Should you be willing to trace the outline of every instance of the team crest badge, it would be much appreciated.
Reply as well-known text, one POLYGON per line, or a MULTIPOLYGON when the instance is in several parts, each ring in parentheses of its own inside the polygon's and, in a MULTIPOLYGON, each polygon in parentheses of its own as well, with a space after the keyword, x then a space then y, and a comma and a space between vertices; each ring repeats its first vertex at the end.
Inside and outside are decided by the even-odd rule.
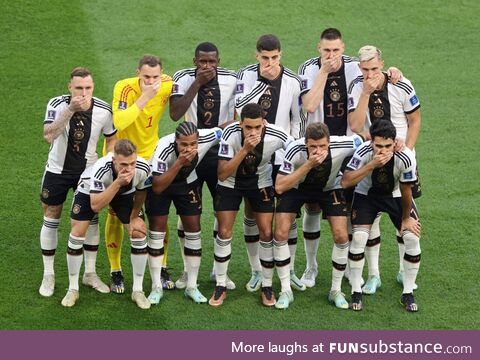
POLYGON ((41 196, 43 199, 47 199, 49 196, 49 190, 45 188, 42 191, 41 196))
POLYGON ((73 209, 72 207, 72 212, 75 214, 79 214, 81 209, 81 205, 79 204, 74 204, 73 209))
POLYGON ((384 110, 381 108, 375 108, 373 113, 375 118, 379 118, 379 119, 383 118, 385 113, 384 114, 384 110))
POLYGON ((356 209, 353 209, 351 215, 351 219, 353 220, 357 218, 357 213, 356 209))
POLYGON ((336 89, 330 91, 330 99, 335 102, 339 101, 341 96, 339 91, 336 89))

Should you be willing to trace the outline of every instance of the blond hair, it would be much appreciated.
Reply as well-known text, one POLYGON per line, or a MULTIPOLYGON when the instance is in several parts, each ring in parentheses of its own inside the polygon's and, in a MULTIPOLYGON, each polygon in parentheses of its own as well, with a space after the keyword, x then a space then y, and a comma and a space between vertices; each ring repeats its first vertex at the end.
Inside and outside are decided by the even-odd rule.
POLYGON ((382 60, 382 54, 381 50, 374 46, 370 45, 366 45, 361 48, 358 52, 358 57, 360 62, 364 62, 369 61, 375 58, 376 57, 380 60, 382 60))

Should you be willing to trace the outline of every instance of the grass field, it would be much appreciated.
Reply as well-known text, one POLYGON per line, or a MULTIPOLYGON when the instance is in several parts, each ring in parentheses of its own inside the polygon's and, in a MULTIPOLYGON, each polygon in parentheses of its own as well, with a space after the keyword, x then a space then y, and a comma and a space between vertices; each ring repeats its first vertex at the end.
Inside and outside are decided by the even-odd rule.
MULTIPOLYGON (((287 1, 272 3, 245 0, 240 2, 160 1, 93 1, 71 2, 55 0, 41 2, 26 0, 17 2, 2 1, 0 20, 0 75, 2 79, 0 150, 3 161, 0 200, 0 329, 480 329, 480 301, 478 267, 480 253, 478 244, 480 199, 477 113, 478 109, 478 56, 480 52, 477 17, 480 11, 479 3, 472 0, 449 2, 440 1, 354 2, 287 1), (331 26, 341 29, 347 46, 346 53, 354 56, 362 45, 373 44, 384 50, 385 66, 396 65, 413 82, 422 105, 422 128, 417 150, 424 195, 418 203, 422 218, 422 261, 416 298, 421 308, 417 314, 408 314, 397 304, 402 290, 395 282, 398 259, 394 230, 385 218, 382 224, 381 266, 383 285, 376 296, 365 298, 365 312, 337 311, 326 299, 330 283, 330 257, 332 240, 326 223, 322 223, 318 285, 304 293, 296 293, 295 301, 287 312, 263 308, 258 294, 250 295, 243 287, 250 275, 241 228, 236 228, 230 274, 237 284, 223 307, 198 306, 185 299, 182 291, 167 292, 160 306, 140 312, 128 296, 103 295, 82 286, 79 304, 70 310, 59 305, 68 285, 65 256, 66 240, 69 232, 68 211, 63 214, 56 260, 57 287, 54 297, 46 299, 37 294, 43 271, 38 239, 42 217, 38 194, 48 147, 42 138, 43 119, 47 100, 64 92, 71 68, 81 65, 89 67, 94 75, 96 96, 111 102, 114 82, 133 74, 139 57, 147 52, 162 56, 166 73, 172 75, 177 70, 191 66, 194 48, 201 41, 212 41, 219 46, 222 66, 235 69, 254 62, 255 41, 263 33, 274 33, 281 39, 284 53, 283 64, 295 71, 303 61, 317 55, 316 46, 321 29, 331 26)), ((203 221, 204 256, 199 282, 205 295, 209 297, 215 285, 207 278, 212 265, 211 204, 206 200, 203 221)), ((182 271, 178 242, 173 236, 169 259, 171 272, 176 278, 182 271)), ((106 280, 109 272, 102 236, 97 272, 106 280)), ((128 242, 125 242, 123 262, 127 283, 131 285, 128 242)), ((168 110, 161 124, 161 136, 172 132, 175 125, 168 117, 168 110)), ((296 266, 298 276, 304 269, 303 244, 300 238, 296 266)), ((172 215, 170 223, 173 235, 176 221, 172 215)), ((144 289, 149 290, 150 283, 147 275, 144 289)))

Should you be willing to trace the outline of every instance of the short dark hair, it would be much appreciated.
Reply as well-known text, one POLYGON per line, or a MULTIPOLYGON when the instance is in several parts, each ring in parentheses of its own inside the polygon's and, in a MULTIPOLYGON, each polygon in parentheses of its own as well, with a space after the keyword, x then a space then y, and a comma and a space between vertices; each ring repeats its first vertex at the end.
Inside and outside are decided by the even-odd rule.
POLYGON ((318 123, 312 123, 308 125, 305 131, 305 141, 309 139, 315 140, 319 140, 325 138, 325 137, 329 138, 330 136, 329 130, 327 126, 323 123, 322 123, 316 122, 318 123))
POLYGON ((243 107, 241 113, 241 121, 242 121, 246 118, 252 119, 263 118, 264 116, 264 112, 262 108, 259 104, 255 103, 249 103, 243 107))
POLYGON ((198 129, 196 125, 192 122, 189 122, 185 121, 180 124, 177 127, 175 131, 175 137, 176 139, 180 137, 181 136, 189 136, 194 134, 198 134, 198 129))
POLYGON ((70 75, 70 79, 73 79, 73 77, 80 77, 84 78, 92 75, 90 70, 84 67, 77 67, 72 70, 70 75))
POLYGON ((392 122, 388 120, 382 119, 380 119, 373 122, 369 129, 372 141, 374 141, 375 136, 376 137, 381 137, 387 139, 391 139, 395 140, 396 136, 396 129, 392 122))
POLYGON ((281 50, 281 46, 280 41, 277 36, 276 36, 272 34, 265 34, 267 35, 262 35, 257 41, 256 48, 258 52, 264 51, 281 50))
POLYGON ((218 57, 219 53, 218 49, 216 45, 210 42, 203 42, 198 45, 195 50, 195 56, 196 58, 199 54, 199 52, 216 52, 216 53, 218 57))
POLYGON ((116 155, 129 156, 135 153, 136 153, 136 147, 134 143, 127 139, 120 139, 115 143, 114 150, 114 154, 116 155))
POLYGON ((340 31, 338 29, 334 28, 327 28, 321 33, 320 40, 335 40, 339 39, 342 40, 342 36, 340 31))
POLYGON ((139 71, 144 65, 148 65, 149 67, 153 67, 160 66, 161 69, 162 67, 162 63, 160 58, 154 55, 145 54, 142 57, 139 61, 138 66, 139 71))

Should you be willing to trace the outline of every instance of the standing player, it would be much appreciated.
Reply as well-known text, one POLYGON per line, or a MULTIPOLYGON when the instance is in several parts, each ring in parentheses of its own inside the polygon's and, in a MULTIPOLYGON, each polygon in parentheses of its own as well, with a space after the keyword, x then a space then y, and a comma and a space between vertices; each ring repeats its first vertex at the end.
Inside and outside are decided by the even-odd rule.
MULTIPOLYGON (((413 151, 420 132, 421 123, 420 104, 415 91, 410 81, 406 77, 394 84, 390 81, 388 75, 382 71, 383 63, 381 51, 373 46, 364 46, 359 51, 359 65, 362 75, 356 78, 351 84, 349 90, 349 122, 352 130, 357 131, 381 119, 386 119, 392 122, 397 132, 398 150, 404 145, 413 151)), ((377 287, 381 286, 378 264, 379 245, 376 245, 377 251, 373 251, 370 245, 370 253, 366 252, 369 268, 369 280, 364 287, 364 293, 375 293, 377 287), (368 289, 365 288, 368 284, 368 289)), ((396 279, 401 285, 404 276, 403 261, 405 250, 401 235, 397 233, 400 261, 400 269, 396 279)), ((414 199, 420 196, 418 180, 413 190, 414 199)))
POLYGON ((351 306, 353 310, 358 311, 363 309, 362 298, 361 279, 364 263, 364 251, 368 238, 369 230, 378 212, 383 212, 387 213, 402 237, 405 245, 405 253, 403 258, 404 270, 403 293, 400 301, 408 312, 417 312, 418 308, 413 295, 413 289, 420 264, 421 255, 420 244, 420 223, 412 196, 412 185, 416 180, 416 163, 414 153, 407 147, 400 151, 394 151, 396 135, 396 129, 390 120, 381 120, 374 121, 370 128, 371 142, 367 142, 357 150, 348 164, 341 183, 343 188, 350 187, 356 185, 351 218, 353 229, 353 237, 349 252, 350 278, 352 286, 352 299, 351 306))
POLYGON ((275 263, 274 259, 272 237, 272 224, 274 208, 274 195, 270 159, 276 150, 287 147, 291 139, 283 130, 276 126, 267 123, 263 117, 263 110, 259 104, 251 103, 242 108, 240 123, 236 123, 229 126, 224 130, 219 150, 218 177, 217 195, 215 203, 219 225, 219 231, 214 245, 216 284, 215 291, 208 303, 213 306, 221 306, 226 296, 226 276, 231 255, 231 245, 233 226, 243 196, 250 202, 259 231, 260 245, 259 254, 262 270, 262 303, 266 306, 275 306, 275 297, 272 290, 272 280, 275 263))
MULTIPOLYGON (((169 76, 162 73, 162 63, 158 57, 151 55, 144 55, 139 62, 137 70, 137 76, 119 81, 115 84, 113 99, 113 120, 118 132, 118 138, 127 138, 137 145, 138 156, 149 159, 153 153, 158 140, 159 124, 172 89, 172 80, 169 76)), ((121 251, 123 240, 123 225, 110 208, 105 227, 105 236, 111 271, 111 291, 115 293, 124 293, 124 285, 121 264, 121 251)), ((167 275, 167 281, 166 285, 173 289, 174 285, 167 275)))
MULTIPOLYGON (((256 58, 258 63, 247 66, 239 71, 238 78, 236 101, 236 109, 239 113, 247 103, 255 103, 260 104, 265 113, 265 119, 270 123, 280 127, 297 140, 303 135, 305 128, 305 123, 300 110, 300 97, 303 93, 299 77, 280 63, 282 55, 280 40, 274 35, 262 35, 258 40, 256 46, 256 58)), ((259 232, 250 210, 247 201, 246 214, 244 221, 244 231, 247 250, 252 271, 252 277, 245 287, 250 291, 257 291, 261 284, 261 268, 258 256, 258 246, 259 232)), ((296 223, 293 223, 289 239, 289 247, 292 254, 292 261, 290 265, 292 286, 298 290, 306 290, 305 286, 297 277, 294 272, 294 254, 296 250, 297 234, 296 223)), ((278 151, 275 156, 274 166, 272 175, 274 179, 278 170, 284 151, 278 151)))
MULTIPOLYGON (((185 120, 194 124, 200 129, 208 129, 219 126, 224 127, 235 118, 235 102, 236 76, 235 72, 219 67, 220 61, 218 48, 213 44, 205 41, 196 47, 193 62, 196 68, 183 69, 174 74, 174 82, 170 102, 170 116, 175 122, 185 115, 185 120)), ((215 197, 217 180, 218 146, 214 146, 208 151, 203 160, 196 169, 201 193, 205 181, 213 200, 215 197)), ((185 257, 184 260, 184 271, 181 278, 177 280, 175 284, 177 288, 184 289, 187 284, 185 257)), ((178 223, 178 236, 183 250, 185 240, 184 231, 180 217, 178 223)), ((218 223, 215 217, 213 232, 214 242, 218 231, 218 223)), ((227 288, 231 290, 235 288, 234 282, 227 278, 227 288)))
MULTIPOLYGON (((344 55, 345 46, 340 31, 334 28, 327 28, 321 33, 320 40, 317 46, 320 56, 312 58, 304 62, 299 68, 299 74, 307 91, 302 97, 302 104, 307 113, 308 123, 323 122, 328 126, 331 135, 342 136, 354 134, 349 126, 347 106, 348 94, 347 89, 351 82, 361 74, 357 59, 344 55)), ((307 204, 303 220, 304 241, 307 264, 306 269, 301 279, 308 287, 314 286, 318 267, 316 258, 320 239, 320 216, 319 209, 307 204)), ((370 233, 371 237, 370 242, 380 242, 379 218, 374 223, 370 233)), ((392 67, 387 72, 392 82, 396 83, 403 76, 398 69, 392 67)), ((353 193, 353 189, 346 189, 345 195, 349 204, 353 193)))
MULTIPOLYGON (((75 189, 79 180, 80 176, 87 166, 91 166, 98 158, 96 150, 98 140, 102 132, 106 138, 106 145, 108 150, 113 149, 116 131, 112 122, 112 113, 110 105, 93 96, 94 85, 91 73, 87 68, 77 67, 71 73, 68 88, 71 95, 64 95, 53 98, 48 102, 44 124, 44 139, 51 145, 45 170, 43 177, 40 197, 44 214, 43 224, 40 234, 40 241, 43 259, 44 269, 43 279, 39 291, 42 296, 48 297, 53 295, 55 286, 54 263, 54 257, 58 242, 58 228, 64 203, 70 188, 75 189)), ((83 283, 103 293, 109 293, 109 288, 100 279, 96 273, 95 268, 99 239, 98 217, 94 217, 88 229, 84 246, 85 252, 85 273, 83 279, 83 283)))
POLYGON ((150 304, 143 292, 143 279, 147 258, 146 225, 139 215, 146 196, 146 188, 149 184, 150 169, 148 164, 142 157, 137 157, 135 145, 127 139, 120 139, 115 145, 114 152, 108 154, 99 160, 82 174, 71 208, 71 232, 69 236, 67 254, 67 261, 69 277, 69 288, 61 303, 66 307, 73 307, 79 298, 78 276, 82 261, 83 244, 88 225, 93 217, 108 205, 113 209, 122 223, 128 230, 131 240, 131 257, 133 272, 133 283, 132 300, 142 309, 150 309, 150 304))
POLYGON ((163 243, 165 236, 170 205, 172 201, 182 222, 185 236, 182 248, 186 271, 185 295, 197 303, 204 303, 208 301, 197 288, 197 281, 202 252, 201 243, 200 217, 202 209, 202 196, 196 171, 197 167, 208 152, 219 143, 222 132, 220 128, 204 129, 198 130, 194 122, 183 122, 177 127, 175 132, 160 139, 151 161, 153 177, 152 188, 157 197, 147 196, 146 211, 148 216, 152 251, 149 258, 150 268, 157 271, 152 274, 152 291, 148 298, 152 304, 158 304, 163 295, 163 291, 160 279, 160 271, 163 254, 163 243))
POLYGON ((289 264, 288 250, 286 247, 290 225, 295 219, 297 213, 305 203, 314 203, 319 205, 330 224, 334 241, 332 253, 332 284, 328 299, 339 308, 348 309, 348 304, 341 290, 341 284, 347 262, 348 248, 347 206, 340 183, 339 171, 344 160, 352 155, 356 149, 362 144, 363 140, 358 134, 351 137, 341 136, 334 136, 330 137, 328 127, 321 123, 313 123, 307 126, 304 138, 292 142, 287 149, 276 180, 275 188, 280 197, 276 208, 275 221, 274 251, 277 268, 282 284, 282 293, 276 304, 276 308, 286 308, 293 299, 293 295, 287 288, 287 283, 282 280, 286 274, 281 275, 282 268, 278 264, 289 264))

